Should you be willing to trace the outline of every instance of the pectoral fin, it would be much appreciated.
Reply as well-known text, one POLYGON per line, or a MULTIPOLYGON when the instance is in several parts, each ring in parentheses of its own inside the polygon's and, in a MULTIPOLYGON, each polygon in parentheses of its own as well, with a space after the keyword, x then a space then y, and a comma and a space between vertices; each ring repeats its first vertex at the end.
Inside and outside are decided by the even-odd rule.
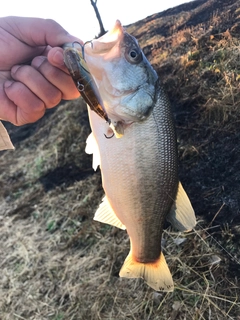
POLYGON ((106 197, 104 197, 101 204, 100 205, 95 214, 94 219, 94 220, 114 226, 119 228, 125 230, 126 228, 118 218, 114 212, 111 206, 106 197))
POLYGON ((195 214, 190 201, 187 195, 180 182, 179 183, 178 190, 177 194, 176 199, 169 213, 166 218, 172 225, 172 226, 180 231, 189 231, 193 229, 195 227, 196 223, 196 219, 195 214))
POLYGON ((166 291, 168 292, 173 291, 174 287, 173 280, 167 264, 162 252, 159 259, 152 263, 141 263, 135 260, 131 252, 131 250, 125 261, 119 273, 120 277, 133 278, 143 278, 150 287, 157 291, 166 291))
POLYGON ((2 123, 0 121, 0 150, 14 149, 14 147, 6 130, 2 123))
POLYGON ((88 137, 86 141, 86 146, 85 151, 87 154, 91 154, 93 155, 92 166, 95 171, 97 170, 97 168, 100 164, 100 155, 98 146, 96 141, 93 135, 93 133, 91 133, 88 137))

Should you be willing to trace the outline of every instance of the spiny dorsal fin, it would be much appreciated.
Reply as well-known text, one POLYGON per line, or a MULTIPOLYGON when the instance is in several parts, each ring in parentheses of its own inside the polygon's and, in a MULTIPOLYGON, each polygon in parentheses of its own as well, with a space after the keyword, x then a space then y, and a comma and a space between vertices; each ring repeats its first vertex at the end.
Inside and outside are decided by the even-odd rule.
POLYGON ((119 273, 120 277, 133 278, 143 278, 150 287, 157 291, 165 291, 169 292, 173 291, 174 287, 173 280, 165 259, 163 253, 162 253, 157 261, 153 263, 141 263, 136 261, 133 257, 131 250, 125 261, 119 273))
POLYGON ((91 133, 88 137, 86 141, 85 153, 86 152, 88 154, 93 154, 92 166, 95 171, 97 170, 97 168, 100 164, 100 155, 98 145, 94 136, 93 137, 93 133, 91 133))
POLYGON ((6 130, 2 123, 0 121, 0 150, 15 149, 6 130))
POLYGON ((125 230, 126 228, 118 218, 115 214, 113 210, 106 197, 107 196, 105 196, 102 201, 102 202, 96 212, 94 218, 94 220, 114 226, 119 228, 125 230))
POLYGON ((176 199, 169 213, 166 218, 172 225, 172 226, 180 231, 189 231, 193 229, 195 227, 196 223, 196 219, 195 214, 190 201, 187 195, 180 182, 179 183, 178 190, 177 194, 176 199))

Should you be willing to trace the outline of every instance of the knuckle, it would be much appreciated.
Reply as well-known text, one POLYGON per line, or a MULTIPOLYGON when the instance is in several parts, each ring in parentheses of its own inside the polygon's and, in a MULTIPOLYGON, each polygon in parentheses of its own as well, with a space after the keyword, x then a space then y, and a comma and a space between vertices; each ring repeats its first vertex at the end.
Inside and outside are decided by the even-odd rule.
POLYGON ((48 18, 46 19, 45 20, 46 24, 50 26, 51 27, 57 27, 55 26, 59 27, 59 25, 55 20, 48 18))
POLYGON ((39 99, 35 99, 35 100, 31 107, 31 112, 29 114, 29 118, 30 116, 33 121, 31 122, 33 122, 39 119, 40 118, 39 115, 43 115, 45 112, 45 105, 43 101, 39 99))
POLYGON ((46 27, 47 29, 56 31, 56 35, 57 33, 57 31, 62 34, 63 33, 67 34, 67 31, 63 29, 61 25, 59 23, 52 19, 47 18, 46 20, 45 18, 46 27))
POLYGON ((55 79, 59 77, 62 72, 61 70, 56 67, 55 67, 52 65, 47 61, 45 61, 44 66, 45 67, 43 71, 49 79, 55 79))
POLYGON ((40 119, 44 114, 45 113, 45 109, 43 110, 41 110, 41 112, 36 113, 32 115, 31 113, 31 115, 22 113, 21 116, 18 117, 17 122, 18 122, 17 124, 18 126, 30 123, 33 123, 40 119))
POLYGON ((38 57, 33 60, 32 65, 35 69, 37 69, 39 73, 41 73, 44 78, 51 83, 53 83, 57 80, 54 79, 59 79, 61 76, 63 72, 59 69, 56 67, 55 67, 48 62, 47 58, 38 57))
POLYGON ((25 89, 24 85, 20 82, 16 81, 14 81, 10 88, 9 87, 10 91, 8 94, 11 96, 13 96, 13 100, 18 99, 16 98, 20 97, 25 94, 25 89))
POLYGON ((56 106, 61 101, 62 97, 62 95, 60 91, 56 89, 54 91, 56 92, 52 93, 54 92, 50 92, 47 98, 46 105, 47 108, 50 108, 56 106))
POLYGON ((43 102, 41 100, 37 99, 35 101, 31 103, 31 106, 29 106, 26 108, 18 106, 18 110, 16 118, 15 125, 19 126, 22 125, 35 122, 41 118, 44 115, 45 111, 45 106, 43 102))
POLYGON ((34 58, 31 63, 31 66, 38 70, 42 65, 46 61, 46 57, 40 56, 38 56, 34 58))

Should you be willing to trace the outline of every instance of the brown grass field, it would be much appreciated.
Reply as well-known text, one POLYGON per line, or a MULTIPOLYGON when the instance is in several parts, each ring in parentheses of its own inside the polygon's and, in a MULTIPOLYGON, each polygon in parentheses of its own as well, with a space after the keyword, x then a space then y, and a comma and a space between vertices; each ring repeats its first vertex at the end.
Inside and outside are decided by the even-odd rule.
POLYGON ((176 289, 171 293, 156 293, 140 279, 120 279, 118 273, 129 249, 129 242, 126 232, 91 220, 103 195, 100 172, 95 173, 91 167, 91 157, 84 152, 86 139, 90 131, 86 106, 82 99, 62 103, 35 124, 21 127, 7 126, 15 146, 15 150, 0 153, 0 320, 125 320, 210 320, 240 319, 240 95, 240 0, 197 0, 149 17, 127 27, 128 31, 137 38, 147 57, 157 71, 170 97, 175 118, 178 138, 180 178, 192 202, 198 221, 196 228, 190 234, 179 233, 166 223, 163 238, 163 251, 174 279, 176 289))

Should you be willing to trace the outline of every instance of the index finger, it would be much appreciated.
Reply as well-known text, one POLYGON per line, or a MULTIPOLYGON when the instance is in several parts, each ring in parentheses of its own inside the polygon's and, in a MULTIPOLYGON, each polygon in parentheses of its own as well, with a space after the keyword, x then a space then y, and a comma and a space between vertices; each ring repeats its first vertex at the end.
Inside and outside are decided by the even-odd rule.
POLYGON ((69 74, 67 67, 65 66, 63 53, 63 49, 59 47, 55 47, 50 49, 47 56, 48 60, 53 66, 57 67, 62 70, 68 74, 69 74))

